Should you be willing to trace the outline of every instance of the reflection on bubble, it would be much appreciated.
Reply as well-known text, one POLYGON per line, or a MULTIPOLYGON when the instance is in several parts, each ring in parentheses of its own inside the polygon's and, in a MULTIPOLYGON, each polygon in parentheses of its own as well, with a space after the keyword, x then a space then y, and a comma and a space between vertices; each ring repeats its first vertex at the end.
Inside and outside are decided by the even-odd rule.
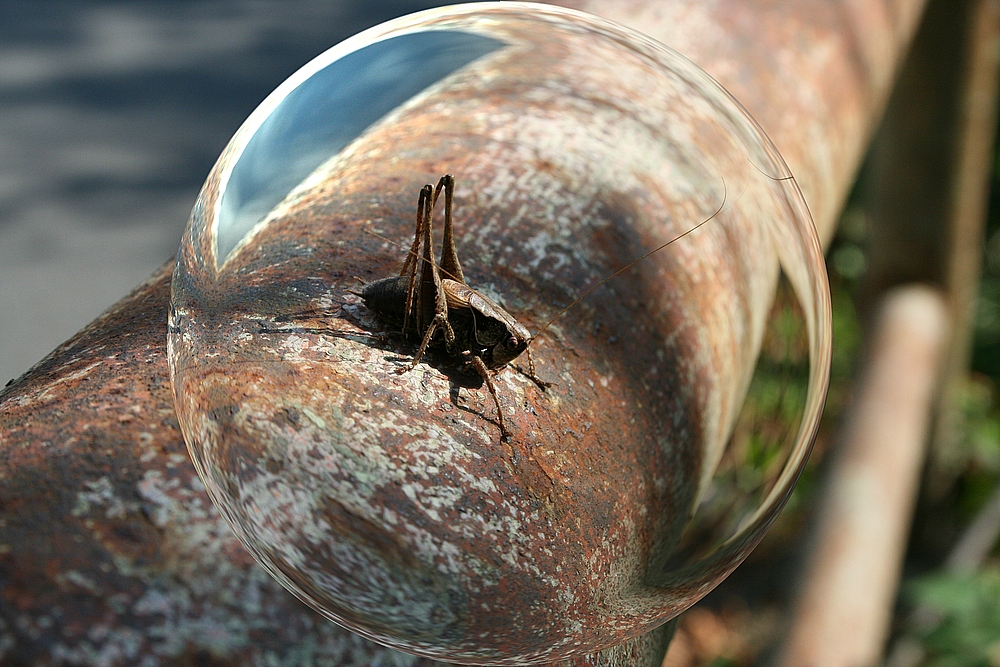
POLYGON ((438 659, 491 664, 531 664, 597 652, 645 634, 697 601, 745 557, 784 504, 807 455, 824 396, 829 350, 829 317, 823 262, 805 205, 781 158, 751 119, 713 80, 678 54, 620 27, 576 12, 520 3, 486 3, 435 10, 381 25, 322 54, 271 95, 236 134, 203 188, 181 246, 174 278, 168 343, 177 412, 191 455, 214 501, 250 551, 283 585, 330 619, 387 645, 438 659), (707 219, 708 223, 602 286, 560 318, 530 346, 540 377, 555 384, 545 391, 510 367, 492 379, 512 437, 501 441, 493 402, 478 376, 442 351, 399 375, 417 345, 391 333, 355 296, 359 283, 398 274, 413 237, 416 198, 421 186, 449 172, 456 176, 455 221, 457 248, 468 283, 496 300, 534 333, 594 283, 707 219))
POLYGON ((218 258, 221 263, 244 237, 307 176, 378 120, 420 92, 465 65, 502 47, 502 42, 483 35, 449 30, 436 30, 389 37, 346 54, 320 68, 284 95, 274 110, 265 116, 244 145, 224 187, 217 223, 218 258))

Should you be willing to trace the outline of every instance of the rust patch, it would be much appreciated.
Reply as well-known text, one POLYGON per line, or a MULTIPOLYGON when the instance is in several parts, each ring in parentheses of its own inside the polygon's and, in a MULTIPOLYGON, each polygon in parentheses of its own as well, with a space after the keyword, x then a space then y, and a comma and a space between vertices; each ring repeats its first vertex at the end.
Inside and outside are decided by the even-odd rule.
POLYGON ((3 391, 0 402, 0 663, 15 665, 99 664, 104 665, 238 665, 298 663, 305 645, 317 661, 333 665, 412 664, 414 659, 378 646, 324 621, 288 594, 252 560, 217 513, 188 459, 174 413, 166 360, 165 337, 171 261, 145 284, 3 391))
MULTIPOLYGON (((12 664, 267 664, 296 660, 307 646, 318 661, 336 665, 437 664, 387 652, 308 613, 257 567, 215 513, 185 457, 170 394, 164 342, 170 267, 165 269, 0 394, 0 660, 12 664), (141 527, 116 536, 110 527, 124 521, 141 527)), ((888 22, 862 20, 864 11, 882 11, 875 4, 776 0, 769 3, 600 1, 567 3, 631 25, 688 55, 717 78, 753 111, 783 152, 804 191, 824 238, 831 237, 835 219, 877 117, 895 66, 924 4, 921 0, 896 0, 888 22), (852 24, 874 26, 856 37, 852 24), (882 49, 856 47, 861 43, 887 45, 882 49), (858 54, 873 61, 858 67, 858 54)), ((563 371, 587 350, 555 329, 538 347, 547 351, 544 365, 564 390, 561 400, 569 402, 589 390, 586 379, 563 371)), ((427 161, 425 175, 387 174, 400 181, 369 209, 354 201, 364 220, 377 222, 409 208, 413 189, 438 173, 444 154, 427 161)), ((568 513, 558 466, 544 458, 526 477, 539 515, 561 522, 568 513)), ((501 292, 512 295, 538 287, 538 301, 557 303, 571 295, 548 285, 524 284, 498 248, 480 257, 501 292)), ((357 248, 372 260, 361 277, 378 277, 398 265, 398 253, 367 238, 357 248)), ((558 425, 587 452, 596 439, 592 420, 569 419, 558 425)), ((384 390, 350 395, 349 411, 363 413, 365 403, 396 406, 391 382, 384 390)), ((565 182, 550 161, 529 156, 521 163, 556 182, 565 182)), ((637 665, 638 653, 623 658, 580 657, 573 664, 637 665)), ((441 421, 466 419, 465 412, 445 401, 430 406, 441 421)), ((300 432, 305 414, 298 410, 275 418, 277 427, 300 432)), ((294 285, 303 292, 324 293, 327 282, 298 277, 294 285)), ((489 405, 463 390, 460 403, 488 417, 489 405)), ((361 330, 353 313, 328 304, 328 313, 361 330)), ((531 463, 542 455, 518 444, 518 460, 531 463)), ((515 381, 503 395, 522 409, 515 381)), ((305 323, 336 337, 322 317, 305 323)), ((485 501, 469 501, 467 512, 485 512, 485 501)), ((523 313, 530 301, 519 303, 511 296, 507 304, 523 313)), ((484 227, 482 217, 466 212, 470 225, 484 227)), ((489 196, 466 207, 489 210, 489 196)), ((336 248, 324 249, 333 264, 336 248)), ((276 335, 257 326, 258 336, 276 335)), ((209 253, 207 245, 188 259, 209 253)))
MULTIPOLYGON (((496 664, 555 661, 621 644, 662 624, 707 590, 705 581, 688 588, 648 569, 672 549, 712 468, 752 367, 766 309, 778 270, 764 227, 737 209, 599 289, 533 345, 537 371, 557 385, 544 392, 510 367, 494 380, 512 438, 502 443, 492 401, 483 389, 468 390, 439 356, 401 376, 396 372, 416 347, 387 333, 354 295, 355 276, 369 280, 397 274, 404 252, 381 238, 411 242, 416 192, 443 173, 456 174, 455 224, 459 255, 469 284, 501 295, 509 311, 534 332, 582 291, 627 262, 712 215, 724 199, 720 167, 747 178, 745 152, 717 154, 733 140, 688 106, 686 84, 669 85, 650 75, 648 62, 586 32, 534 32, 536 24, 513 23, 501 39, 518 47, 475 63, 367 132, 294 191, 215 271, 200 253, 215 222, 195 215, 174 277, 170 345, 176 406, 197 468, 244 542, 274 575, 322 614, 391 646, 440 659, 496 664), (662 159, 665 128, 683 167, 662 159), (620 55, 614 68, 584 67, 620 55)), ((216 184, 209 184, 198 211, 215 211, 216 184)), ((744 188, 742 203, 763 205, 759 191, 744 188)))

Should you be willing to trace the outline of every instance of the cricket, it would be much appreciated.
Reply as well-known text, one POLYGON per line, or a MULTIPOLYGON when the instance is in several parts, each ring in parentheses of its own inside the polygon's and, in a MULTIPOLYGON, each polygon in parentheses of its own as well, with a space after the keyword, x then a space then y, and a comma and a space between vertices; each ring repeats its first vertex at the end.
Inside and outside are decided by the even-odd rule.
POLYGON ((543 390, 552 385, 537 377, 530 349, 531 343, 560 317, 596 289, 641 261, 693 232, 719 215, 725 204, 725 200, 712 215, 686 231, 629 263, 592 286, 559 312, 533 336, 517 319, 498 304, 466 283, 456 249, 453 225, 454 176, 446 173, 435 186, 428 184, 421 189, 418 198, 414 238, 398 275, 365 283, 355 295, 361 297, 366 307, 385 323, 398 328, 404 336, 417 335, 421 342, 411 361, 398 372, 405 373, 416 367, 427 350, 443 348, 447 356, 475 370, 483 380, 496 406, 501 437, 506 441, 510 436, 492 374, 502 369, 523 354, 527 354, 527 370, 518 369, 543 390), (440 261, 435 261, 433 254, 433 215, 439 196, 444 193, 444 227, 440 261))

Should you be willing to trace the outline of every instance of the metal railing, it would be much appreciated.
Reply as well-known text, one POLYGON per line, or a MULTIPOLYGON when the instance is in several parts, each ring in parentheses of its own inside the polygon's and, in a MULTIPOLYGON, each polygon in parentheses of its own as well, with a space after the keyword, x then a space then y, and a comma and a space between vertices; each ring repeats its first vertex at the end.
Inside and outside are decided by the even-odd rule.
MULTIPOLYGON (((828 505, 784 654, 786 665, 875 664, 882 653, 925 441, 935 422, 939 439, 949 437, 947 395, 966 363, 996 105, 998 12, 995 0, 930 1, 922 29, 923 0, 884 2, 781 0, 770 2, 675 0, 593 0, 562 3, 633 27, 685 54, 725 86, 754 116, 782 153, 804 194, 825 244, 833 237, 838 217, 889 100, 894 80, 903 72, 872 160, 877 220, 871 300, 879 314, 857 404, 845 420, 844 451, 832 475, 828 505), (895 480, 890 498, 863 495, 884 490, 885 480, 895 480), (879 525, 871 524, 872 503, 880 504, 879 525), (932 286, 888 290, 914 281, 932 286), (947 188, 940 187, 941 173, 949 174, 947 188)), ((138 664, 144 659, 210 659, 236 664, 307 661, 348 666, 395 663, 399 656, 320 619, 277 585, 244 551, 205 495, 188 458, 174 411, 165 341, 172 261, 141 286, 0 393, 0 654, 27 663, 59 662, 138 664)), ((600 664, 636 665, 637 658, 620 655, 600 664)))

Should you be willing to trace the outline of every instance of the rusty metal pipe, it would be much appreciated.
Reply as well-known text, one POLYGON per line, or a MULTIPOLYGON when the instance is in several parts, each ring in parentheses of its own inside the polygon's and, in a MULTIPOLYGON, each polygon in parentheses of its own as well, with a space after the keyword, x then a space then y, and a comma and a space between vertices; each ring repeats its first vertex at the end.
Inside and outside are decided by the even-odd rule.
MULTIPOLYGON (((259 574, 221 525, 187 466, 170 406, 162 333, 166 314, 165 271, 160 274, 2 393, 3 501, 5 520, 0 537, 0 555, 6 572, 1 632, 17 655, 36 661, 73 650, 85 660, 93 648, 136 656, 212 654, 243 663, 286 654, 306 637, 340 665, 364 664, 388 653, 316 620, 259 574), (184 632, 167 644, 154 630, 167 613, 184 632), (280 632, 269 646, 248 640, 257 632, 280 632), (206 618, 229 629, 213 640, 206 618), (224 552, 227 576, 216 576, 224 552), (61 610, 54 626, 49 613, 53 605, 61 610), (106 619, 95 626, 95 613, 106 619)), ((799 2, 770 3, 767 7, 730 4, 606 2, 582 8, 631 24, 684 51, 718 78, 752 110, 779 145, 795 172, 826 238, 885 95, 892 71, 922 3, 898 3, 891 11, 882 6, 881 21, 866 21, 852 5, 799 2), (815 38, 793 45, 789 35, 809 35, 815 38), (866 35, 855 34, 855 26, 865 26, 866 35)))

